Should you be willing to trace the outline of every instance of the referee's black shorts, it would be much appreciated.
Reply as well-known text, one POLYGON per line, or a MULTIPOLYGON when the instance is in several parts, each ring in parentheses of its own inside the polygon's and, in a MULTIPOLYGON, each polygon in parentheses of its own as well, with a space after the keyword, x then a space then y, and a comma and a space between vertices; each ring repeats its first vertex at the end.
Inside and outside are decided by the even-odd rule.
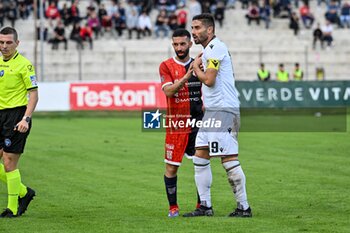
POLYGON ((31 126, 31 121, 29 124, 29 130, 25 133, 21 133, 15 130, 16 124, 20 122, 24 116, 26 109, 26 105, 21 107, 16 107, 16 108, 0 110, 0 149, 3 149, 4 152, 10 153, 21 154, 23 153, 27 137, 29 134, 31 126))

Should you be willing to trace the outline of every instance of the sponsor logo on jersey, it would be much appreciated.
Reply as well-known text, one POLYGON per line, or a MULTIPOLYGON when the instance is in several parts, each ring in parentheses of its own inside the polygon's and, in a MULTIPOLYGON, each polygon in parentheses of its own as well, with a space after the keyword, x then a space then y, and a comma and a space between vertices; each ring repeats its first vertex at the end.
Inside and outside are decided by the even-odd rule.
POLYGON ((2 70, 0 72, 0 77, 3 77, 5 72, 6 71, 2 70))

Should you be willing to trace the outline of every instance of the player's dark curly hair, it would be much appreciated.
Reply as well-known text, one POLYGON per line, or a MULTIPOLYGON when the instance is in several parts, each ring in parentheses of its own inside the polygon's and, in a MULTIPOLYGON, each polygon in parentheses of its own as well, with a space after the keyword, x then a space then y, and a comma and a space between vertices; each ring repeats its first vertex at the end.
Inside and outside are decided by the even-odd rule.
POLYGON ((203 13, 198 15, 197 15, 193 17, 192 21, 197 20, 201 21, 202 23, 205 27, 209 27, 212 26, 215 32, 215 21, 213 15, 209 13, 203 13))
POLYGON ((2 29, 1 28, 0 34, 5 35, 13 35, 14 41, 17 41, 18 39, 18 34, 16 30, 17 29, 15 29, 11 27, 6 27, 2 29))
POLYGON ((177 28, 179 29, 176 29, 173 33, 172 37, 182 37, 186 36, 189 39, 191 39, 191 35, 190 32, 185 29, 181 28, 177 28))

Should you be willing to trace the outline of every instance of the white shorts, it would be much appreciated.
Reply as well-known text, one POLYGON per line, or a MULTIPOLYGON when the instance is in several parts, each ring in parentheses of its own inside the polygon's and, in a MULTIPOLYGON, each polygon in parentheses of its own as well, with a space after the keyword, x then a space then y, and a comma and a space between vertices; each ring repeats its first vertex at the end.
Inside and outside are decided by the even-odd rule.
POLYGON ((239 113, 235 113, 220 111, 206 111, 203 118, 203 122, 211 119, 217 121, 221 121, 221 126, 217 128, 213 127, 206 128, 204 127, 200 128, 197 135, 195 145, 196 149, 209 149, 209 156, 223 156, 238 155, 238 142, 237 138, 240 125, 240 117, 239 113))

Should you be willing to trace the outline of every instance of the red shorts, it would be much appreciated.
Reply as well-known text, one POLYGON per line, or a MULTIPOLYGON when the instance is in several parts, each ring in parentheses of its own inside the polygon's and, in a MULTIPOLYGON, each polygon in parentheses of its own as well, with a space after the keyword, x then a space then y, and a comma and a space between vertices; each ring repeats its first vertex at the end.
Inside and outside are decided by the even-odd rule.
POLYGON ((197 133, 198 132, 194 132, 190 133, 184 133, 174 134, 166 133, 165 142, 165 157, 164 162, 173 165, 180 166, 184 155, 185 153, 189 156, 193 156, 195 152, 195 140, 197 133))

